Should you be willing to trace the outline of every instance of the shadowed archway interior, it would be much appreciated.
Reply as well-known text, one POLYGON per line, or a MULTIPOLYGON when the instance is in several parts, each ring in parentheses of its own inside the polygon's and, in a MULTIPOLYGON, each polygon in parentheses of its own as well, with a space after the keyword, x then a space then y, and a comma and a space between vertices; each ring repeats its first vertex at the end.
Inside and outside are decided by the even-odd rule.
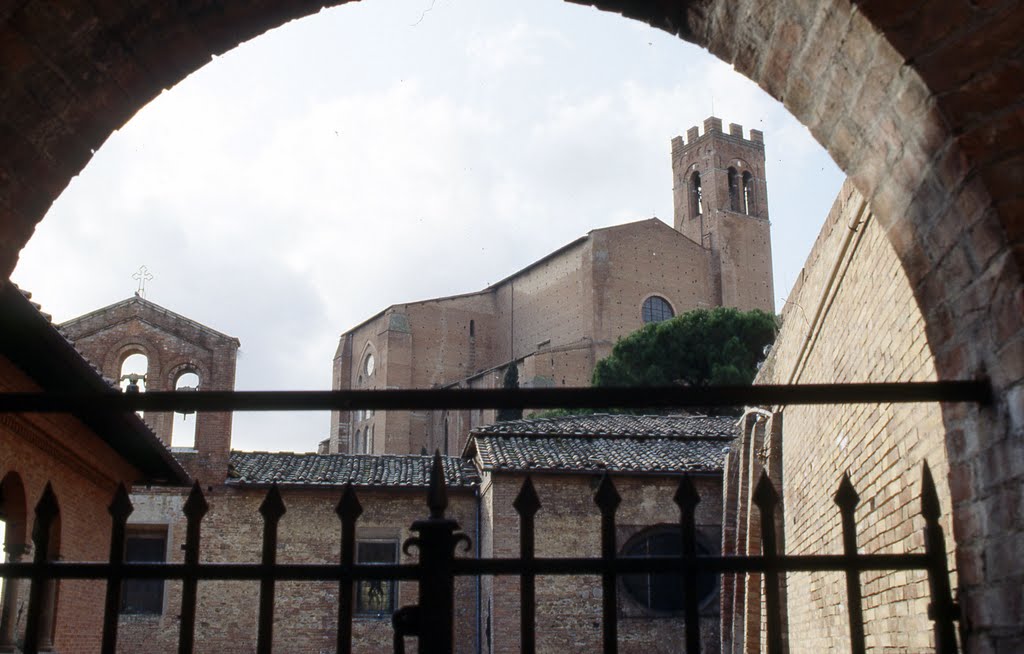
MULTIPOLYGON (((814 134, 867 198, 902 263, 921 308, 940 379, 990 378, 997 401, 985 410, 944 407, 953 495, 962 569, 984 571, 963 583, 967 599, 982 598, 994 576, 1024 581, 1024 561, 1013 569, 985 571, 984 549, 1019 536, 1019 527, 997 522, 971 527, 976 512, 989 513, 1011 501, 1024 479, 1024 467, 1008 469, 1004 462, 1024 460, 1024 355, 1024 225, 1024 123, 1021 119, 1024 14, 1015 1, 987 3, 834 0, 820 3, 705 0, 631 1, 587 3, 655 26, 710 50, 779 100, 814 134)), ((295 1, 180 4, 156 0, 125 4, 23 2, 2 11, 0 135, 0 268, 9 276, 20 251, 51 204, 109 135, 150 100, 217 55, 281 23, 319 11, 321 5, 295 1)), ((1021 638, 1021 630, 997 633, 980 624, 970 626, 971 638, 1021 638)))

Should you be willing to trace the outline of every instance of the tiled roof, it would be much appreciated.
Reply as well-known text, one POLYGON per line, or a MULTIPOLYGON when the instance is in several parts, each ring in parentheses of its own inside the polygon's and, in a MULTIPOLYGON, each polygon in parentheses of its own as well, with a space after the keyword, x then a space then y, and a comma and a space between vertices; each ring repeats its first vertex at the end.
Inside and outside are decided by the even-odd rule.
MULTIPOLYGON (((32 295, 11 282, 0 281, 0 353, 35 381, 47 393, 119 393, 117 385, 104 377, 96 366, 91 362, 53 325, 51 316, 41 311, 40 305, 32 300, 32 295)), ((142 473, 147 481, 159 483, 185 483, 189 477, 170 450, 134 411, 105 413, 80 413, 75 415, 99 438, 142 473)))
POLYGON ((733 438, 738 435, 735 417, 716 417, 697 415, 642 415, 620 414, 588 414, 553 418, 527 419, 503 422, 472 429, 474 434, 493 434, 546 436, 675 437, 722 437, 733 438))
POLYGON ((481 469, 487 471, 545 471, 584 472, 605 470, 636 473, 715 472, 722 471, 726 448, 738 433, 735 418, 698 416, 645 416, 597 414, 593 415, 505 422, 473 430, 470 451, 474 452, 481 469))
MULTIPOLYGON (((228 484, 268 484, 272 483, 309 486, 337 486, 352 481, 354 485, 376 487, 428 487, 433 456, 412 455, 355 455, 277 452, 279 453, 231 451, 228 484)), ((478 480, 471 463, 455 457, 441 457, 448 487, 472 487, 478 480)))

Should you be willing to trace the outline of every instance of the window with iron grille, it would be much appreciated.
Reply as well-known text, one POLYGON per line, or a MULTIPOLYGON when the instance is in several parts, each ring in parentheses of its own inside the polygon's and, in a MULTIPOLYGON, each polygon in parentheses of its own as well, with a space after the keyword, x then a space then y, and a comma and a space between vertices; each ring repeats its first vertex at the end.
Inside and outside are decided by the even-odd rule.
MULTIPOLYGON (((622 584, 627 598, 647 611, 665 614, 680 614, 684 607, 684 588, 682 575, 674 574, 649 573, 622 576, 622 584)), ((681 530, 676 526, 664 525, 643 531, 631 538, 622 549, 622 557, 643 558, 653 556, 681 556, 681 530)), ((702 606, 714 594, 718 584, 718 575, 706 572, 699 572, 697 577, 698 605, 702 606)), ((711 554, 710 550, 701 543, 698 535, 697 546, 697 556, 711 554)))
MULTIPOLYGON (((356 584, 356 600, 355 613, 360 616, 371 617, 389 618, 396 608, 395 585, 394 580, 362 580, 356 584)), ((356 545, 356 562, 360 564, 393 564, 398 562, 398 543, 394 541, 358 541, 356 545)))
MULTIPOLYGON (((126 579, 122 584, 121 607, 121 614, 150 615, 160 615, 163 609, 164 587, 164 579, 126 579)), ((129 528, 125 543, 125 562, 164 562, 166 558, 167 528, 129 528)))

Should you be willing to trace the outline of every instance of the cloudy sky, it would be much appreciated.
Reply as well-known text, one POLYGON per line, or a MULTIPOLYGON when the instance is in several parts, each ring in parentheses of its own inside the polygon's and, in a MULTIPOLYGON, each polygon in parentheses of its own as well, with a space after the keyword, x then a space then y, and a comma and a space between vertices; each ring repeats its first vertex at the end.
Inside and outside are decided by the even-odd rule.
MULTIPOLYGON (((328 389, 339 334, 390 304, 481 289, 593 228, 656 216, 672 224, 670 139, 711 115, 764 131, 778 307, 790 289, 843 178, 829 157, 782 106, 707 52, 645 25, 590 8, 548 0, 391 0, 348 4, 284 26, 221 56, 148 105, 110 139, 52 207, 23 253, 13 277, 59 322, 128 297, 137 289, 132 274, 143 264, 155 275, 146 288, 148 299, 240 339, 237 387, 245 390, 328 389)), ((329 433, 327 414, 239 414, 234 419, 234 447, 243 449, 311 451, 329 433)))

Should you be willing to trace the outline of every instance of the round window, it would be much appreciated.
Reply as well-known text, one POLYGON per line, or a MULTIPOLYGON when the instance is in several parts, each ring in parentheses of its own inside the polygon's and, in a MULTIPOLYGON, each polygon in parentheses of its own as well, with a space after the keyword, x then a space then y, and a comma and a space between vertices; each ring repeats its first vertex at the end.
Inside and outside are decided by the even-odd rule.
POLYGON ((367 376, 372 376, 375 368, 375 359, 372 353, 366 355, 364 363, 364 370, 367 376))
MULTIPOLYGON (((681 612, 684 607, 684 587, 682 574, 650 573, 646 574, 624 575, 622 579, 623 587, 629 597, 647 609, 663 612, 681 612)), ((678 527, 666 526, 645 531, 632 538, 623 549, 622 556, 633 558, 644 558, 652 556, 679 556, 681 552, 681 532, 678 527)), ((699 571, 697 577, 697 592, 698 604, 702 604, 713 595, 718 584, 718 576, 712 572, 699 571)), ((709 550, 698 542, 697 547, 698 555, 710 555, 709 550)))
POLYGON ((642 306, 642 319, 645 324, 663 321, 673 317, 675 313, 667 300, 659 296, 651 296, 645 300, 642 306))

